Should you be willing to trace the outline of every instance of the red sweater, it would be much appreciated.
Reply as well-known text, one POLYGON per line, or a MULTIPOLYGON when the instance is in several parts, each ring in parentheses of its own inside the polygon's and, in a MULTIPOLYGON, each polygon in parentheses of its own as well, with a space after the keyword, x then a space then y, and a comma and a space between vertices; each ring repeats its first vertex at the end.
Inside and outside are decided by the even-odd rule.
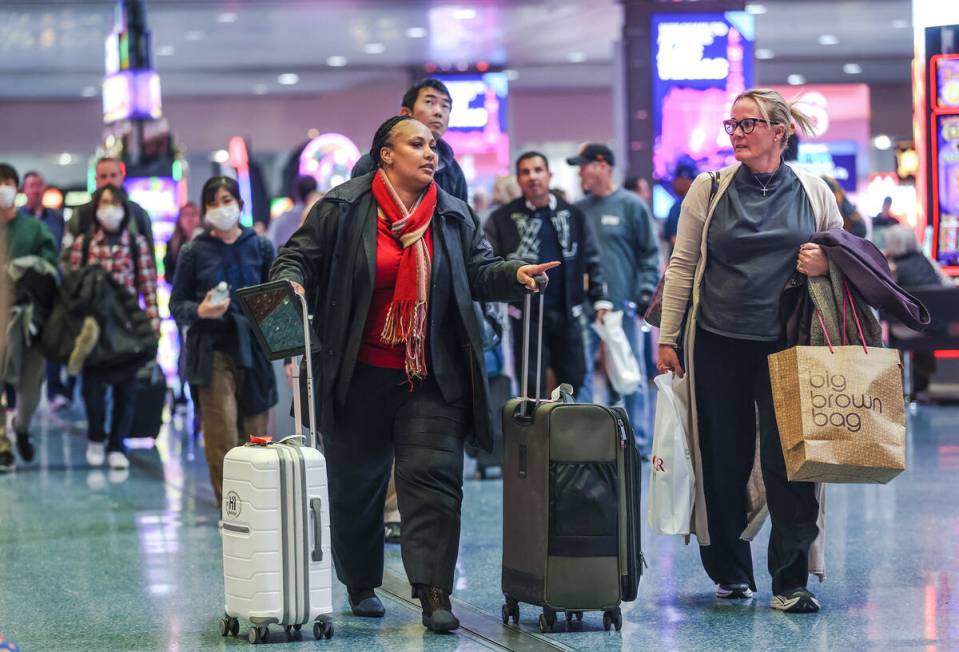
MULTIPOLYGON (((376 271, 375 276, 374 289, 364 328, 358 359, 362 363, 379 368, 403 369, 405 365, 405 344, 390 345, 383 342, 380 336, 383 330, 394 290, 402 251, 401 245, 392 235, 387 224, 382 219, 377 219, 376 271)), ((432 230, 428 228, 423 236, 432 261, 433 249, 432 230)))

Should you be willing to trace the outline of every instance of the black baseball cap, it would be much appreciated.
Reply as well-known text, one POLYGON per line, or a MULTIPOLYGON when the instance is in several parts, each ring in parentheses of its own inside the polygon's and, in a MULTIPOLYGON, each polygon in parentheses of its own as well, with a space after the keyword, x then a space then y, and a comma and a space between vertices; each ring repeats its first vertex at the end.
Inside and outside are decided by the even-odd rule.
POLYGON ((586 143, 580 149, 577 155, 566 159, 566 161, 569 165, 578 166, 597 161, 604 161, 613 167, 615 159, 612 150, 607 146, 597 143, 586 143))

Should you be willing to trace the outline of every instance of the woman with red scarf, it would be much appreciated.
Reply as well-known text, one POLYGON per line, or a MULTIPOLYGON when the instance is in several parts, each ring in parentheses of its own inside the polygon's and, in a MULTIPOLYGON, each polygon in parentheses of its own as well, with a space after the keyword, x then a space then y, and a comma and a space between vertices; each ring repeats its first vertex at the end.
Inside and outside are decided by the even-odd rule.
POLYGON ((281 249, 271 271, 271 278, 289 280, 309 299, 318 346, 313 349, 318 414, 329 476, 332 548, 337 577, 346 585, 354 615, 381 618, 385 609, 373 590, 382 584, 384 548, 383 506, 394 456, 399 507, 403 521, 401 548, 406 574, 423 606, 423 624, 434 632, 451 631, 459 626, 449 602, 459 541, 464 441, 468 438, 487 449, 491 447, 489 402, 480 326, 471 301, 519 301, 526 286, 535 289, 534 276, 560 264, 525 265, 495 257, 471 208, 436 186, 433 178, 438 163, 435 140, 427 126, 406 115, 389 119, 377 130, 370 153, 378 169, 333 188, 310 212, 303 225, 281 249))

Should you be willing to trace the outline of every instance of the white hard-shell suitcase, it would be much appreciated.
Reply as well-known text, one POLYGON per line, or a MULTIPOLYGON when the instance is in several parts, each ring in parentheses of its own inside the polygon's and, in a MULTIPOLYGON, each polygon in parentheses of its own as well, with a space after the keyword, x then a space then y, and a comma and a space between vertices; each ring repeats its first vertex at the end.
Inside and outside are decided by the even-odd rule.
MULTIPOLYGON (((221 635, 238 634, 240 617, 252 622, 248 635, 251 644, 267 641, 270 623, 283 626, 288 636, 310 622, 316 639, 332 637, 332 585, 329 505, 325 457, 315 447, 316 432, 310 355, 306 355, 307 387, 310 432, 307 445, 303 445, 299 391, 293 391, 296 434, 274 443, 265 437, 252 437, 250 442, 229 451, 224 459, 223 478, 222 532, 225 600, 225 615, 220 621, 221 635)), ((287 282, 273 282, 240 290, 236 294, 258 340, 270 359, 310 350, 309 322, 306 304, 287 282), (302 341, 290 331, 302 320, 302 341)))

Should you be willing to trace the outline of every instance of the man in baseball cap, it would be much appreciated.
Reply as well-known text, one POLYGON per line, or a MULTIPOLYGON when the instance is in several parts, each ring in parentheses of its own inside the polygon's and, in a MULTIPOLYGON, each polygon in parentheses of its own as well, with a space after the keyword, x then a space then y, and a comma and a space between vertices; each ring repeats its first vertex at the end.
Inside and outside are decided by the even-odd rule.
POLYGON ((586 143, 581 146, 577 155, 566 159, 567 164, 574 166, 581 166, 593 162, 605 162, 611 167, 615 165, 615 161, 613 153, 611 149, 603 144, 595 143, 586 143))
MULTIPOLYGON (((648 455, 650 445, 643 348, 643 338, 640 332, 637 316, 645 312, 659 279, 659 245, 649 210, 636 194, 617 187, 613 180, 614 154, 608 146, 597 143, 588 143, 581 146, 577 155, 567 159, 568 164, 579 166, 579 175, 586 197, 576 204, 586 216, 598 242, 602 270, 607 283, 608 296, 615 309, 624 311, 622 326, 643 376, 643 381, 633 394, 622 397, 641 452, 648 455)), ((588 368, 593 368, 600 342, 595 332, 589 328, 588 368)), ((589 402, 592 379, 589 370, 584 379, 584 387, 577 397, 589 402)))

